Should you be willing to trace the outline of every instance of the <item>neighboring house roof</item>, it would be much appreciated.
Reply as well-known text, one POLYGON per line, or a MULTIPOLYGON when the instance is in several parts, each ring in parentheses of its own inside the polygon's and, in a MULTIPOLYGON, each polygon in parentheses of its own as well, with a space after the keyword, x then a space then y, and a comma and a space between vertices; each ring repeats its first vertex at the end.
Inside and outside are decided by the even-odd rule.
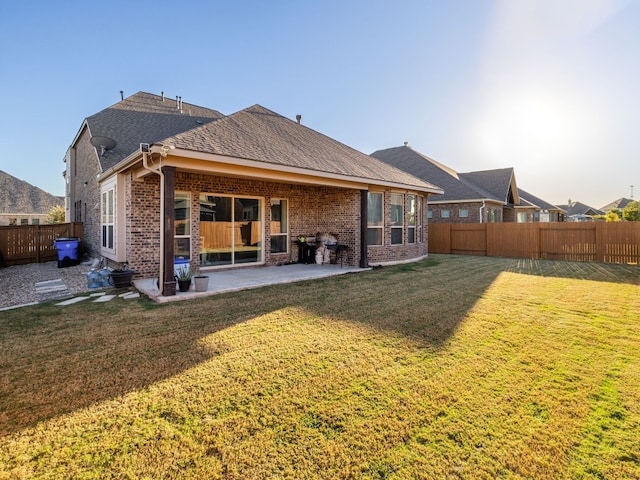
POLYGON ((555 211, 559 211, 564 212, 564 210, 557 206, 547 202, 519 188, 518 190, 521 205, 529 205, 541 210, 555 211))
POLYGON ((428 180, 444 189, 444 194, 433 198, 429 203, 443 203, 469 201, 490 201, 502 203, 513 203, 518 201, 514 170, 510 168, 463 173, 459 173, 429 157, 420 153, 406 145, 376 151, 371 155, 387 163, 423 179, 428 180))
POLYGON ((615 209, 619 209, 621 210, 625 208, 629 203, 633 201, 632 199, 624 198, 624 197, 616 200, 600 208, 603 212, 608 212, 611 210, 615 209))
POLYGON ((494 198, 507 204, 519 204, 518 191, 515 181, 515 174, 513 168, 504 168, 489 170, 477 171, 458 174, 463 182, 479 187, 488 192, 494 198))
POLYGON ((116 142, 116 147, 102 155, 97 151, 103 173, 131 154, 139 149, 140 143, 154 143, 181 132, 189 130, 224 117, 221 112, 144 92, 139 92, 93 115, 87 117, 80 130, 87 126, 92 137, 99 136, 111 138, 116 142))
POLYGON ((431 183, 389 165, 259 105, 255 105, 216 121, 165 139, 163 143, 169 143, 180 149, 262 162, 277 166, 298 168, 313 172, 329 173, 362 179, 391 182, 428 189, 434 192, 441 192, 440 188, 431 183))
POLYGON ((605 213, 602 211, 594 208, 580 202, 570 202, 566 205, 557 205, 561 208, 566 211, 566 216, 583 215, 590 215, 588 216, 597 215, 602 215, 605 213))
POLYGON ((0 213, 7 214, 17 213, 24 214, 46 214, 53 206, 64 206, 64 199, 53 195, 41 189, 0 170, 0 213))
POLYGON ((480 192, 460 180, 457 172, 418 152, 407 146, 379 150, 371 154, 373 157, 422 179, 426 179, 444 190, 444 194, 433 198, 430 202, 439 202, 465 200, 480 200, 485 199, 490 195, 486 192, 480 192))

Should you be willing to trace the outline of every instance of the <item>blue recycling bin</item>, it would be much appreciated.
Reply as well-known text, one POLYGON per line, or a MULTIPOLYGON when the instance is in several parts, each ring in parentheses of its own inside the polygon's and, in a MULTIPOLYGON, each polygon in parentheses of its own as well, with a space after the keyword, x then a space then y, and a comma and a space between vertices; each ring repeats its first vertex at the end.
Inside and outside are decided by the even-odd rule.
POLYGON ((79 263, 79 256, 80 238, 74 237, 68 238, 59 238, 53 241, 57 252, 58 262, 58 268, 63 268, 80 264, 79 263))

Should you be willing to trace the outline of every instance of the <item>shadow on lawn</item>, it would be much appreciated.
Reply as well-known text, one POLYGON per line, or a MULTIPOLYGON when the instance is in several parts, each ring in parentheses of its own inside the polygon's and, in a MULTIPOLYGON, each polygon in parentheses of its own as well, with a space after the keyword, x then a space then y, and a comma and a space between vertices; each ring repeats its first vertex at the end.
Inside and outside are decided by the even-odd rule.
MULTIPOLYGON (((448 340, 473 306, 500 273, 524 268, 507 259, 439 255, 426 261, 312 281, 281 285, 181 302, 159 305, 146 301, 117 301, 98 304, 78 304, 63 308, 57 307, 52 303, 5 312, 0 329, 0 435, 10 434, 52 418, 146 387, 175 375, 229 349, 222 343, 204 348, 199 339, 266 313, 293 306, 324 316, 363 324, 376 330, 403 335, 425 347, 438 348, 448 340)), ((528 266, 526 274, 539 274, 533 266, 528 266)))

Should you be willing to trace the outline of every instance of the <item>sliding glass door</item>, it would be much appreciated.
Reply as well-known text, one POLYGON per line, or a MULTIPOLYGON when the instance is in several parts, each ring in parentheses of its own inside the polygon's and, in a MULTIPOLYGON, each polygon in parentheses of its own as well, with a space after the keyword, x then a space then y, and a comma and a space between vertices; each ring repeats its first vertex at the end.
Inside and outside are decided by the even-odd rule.
POLYGON ((262 219, 263 203, 262 199, 255 198, 202 194, 199 199, 200 207, 200 263, 202 267, 262 262, 262 219))

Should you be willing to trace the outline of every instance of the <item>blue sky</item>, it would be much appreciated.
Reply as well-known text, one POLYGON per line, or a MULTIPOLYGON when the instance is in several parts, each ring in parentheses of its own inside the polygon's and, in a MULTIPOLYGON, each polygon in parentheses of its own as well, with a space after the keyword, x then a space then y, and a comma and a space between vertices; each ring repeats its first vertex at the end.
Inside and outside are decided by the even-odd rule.
POLYGON ((64 195, 62 159, 84 118, 119 101, 121 89, 126 96, 142 91, 176 97, 229 114, 258 103, 292 119, 301 113, 304 124, 365 153, 409 143, 415 149, 461 172, 514 167, 518 186, 554 204, 566 203, 569 198, 598 208, 620 197, 640 196, 640 0, 537 0, 251 1, 247 0, 209 1, 4 1, 0 3, 0 169, 56 195, 64 195))

